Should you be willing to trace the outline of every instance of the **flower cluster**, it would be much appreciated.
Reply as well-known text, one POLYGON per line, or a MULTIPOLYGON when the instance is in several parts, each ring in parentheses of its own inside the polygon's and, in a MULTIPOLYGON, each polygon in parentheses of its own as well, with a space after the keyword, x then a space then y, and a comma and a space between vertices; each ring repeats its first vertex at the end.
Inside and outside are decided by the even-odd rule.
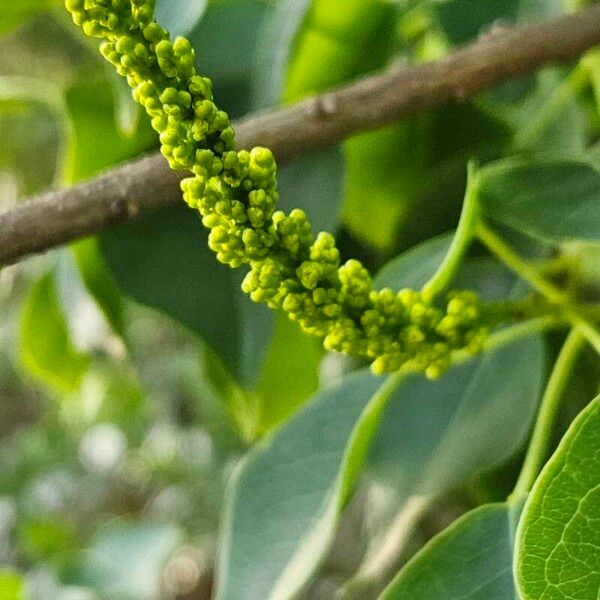
POLYGON ((325 348, 370 360, 376 373, 393 371, 407 365, 434 379, 449 369, 452 351, 459 349, 478 352, 487 334, 477 296, 469 292, 453 292, 441 306, 427 300, 416 290, 374 290, 369 272, 355 259, 342 263, 334 238, 324 231, 314 236, 305 212, 296 209, 288 215, 276 210, 278 200, 276 163, 271 152, 264 148, 236 151, 234 133, 228 115, 214 104, 210 80, 196 74, 194 52, 188 40, 179 38, 172 42, 167 31, 153 21, 154 0, 65 0, 66 7, 87 35, 103 39, 101 53, 131 85, 135 100, 144 106, 160 136, 161 150, 173 169, 191 171, 194 176, 181 182, 185 201, 201 213, 203 225, 210 230, 209 245, 220 261, 233 267, 249 266, 242 288, 255 301, 286 312, 306 332, 323 338, 325 348))

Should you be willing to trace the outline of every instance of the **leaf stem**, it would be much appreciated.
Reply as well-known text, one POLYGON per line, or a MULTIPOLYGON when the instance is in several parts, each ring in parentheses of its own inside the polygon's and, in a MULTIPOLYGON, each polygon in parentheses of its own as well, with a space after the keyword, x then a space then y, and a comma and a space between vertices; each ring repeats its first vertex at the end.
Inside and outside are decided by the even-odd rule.
POLYGON ((447 287, 455 276, 468 249, 475 235, 479 218, 479 211, 477 199, 477 185, 478 179, 474 162, 468 164, 468 179, 462 211, 459 223, 450 247, 442 263, 436 272, 424 286, 422 292, 426 300, 431 300, 439 293, 447 287))
POLYGON ((541 276, 535 268, 523 260, 485 223, 480 222, 477 227, 477 236, 484 245, 503 262, 549 300, 560 307, 565 318, 585 336, 600 355, 600 333, 586 318, 572 302, 572 298, 567 294, 541 276))
POLYGON ((550 377, 540 405, 539 412, 525 459, 518 480, 512 493, 511 498, 517 499, 528 494, 540 472, 545 460, 553 429, 557 412, 567 384, 577 357, 585 343, 586 337, 575 327, 570 332, 560 352, 550 377))
POLYGON ((503 262, 526 281, 535 289, 544 295, 552 302, 563 305, 571 301, 568 295, 541 276, 535 268, 524 261, 486 224, 479 222, 476 234, 480 241, 494 254, 503 262))

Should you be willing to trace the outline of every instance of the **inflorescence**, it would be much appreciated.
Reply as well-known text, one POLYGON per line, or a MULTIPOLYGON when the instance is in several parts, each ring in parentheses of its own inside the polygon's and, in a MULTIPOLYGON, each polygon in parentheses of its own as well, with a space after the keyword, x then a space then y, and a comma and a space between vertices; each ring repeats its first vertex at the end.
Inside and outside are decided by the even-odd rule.
POLYGON ((174 170, 189 170, 195 175, 181 182, 185 201, 200 212, 204 226, 210 230, 209 245, 220 261, 232 267, 250 267, 241 287, 253 300, 285 312, 306 332, 322 338, 327 349, 370 360, 374 373, 392 372, 405 365, 435 379, 449 369, 452 351, 461 349, 474 353, 480 350, 487 333, 478 298, 473 292, 453 292, 439 305, 416 290, 374 290, 371 276, 361 263, 352 259, 342 264, 333 236, 323 231, 315 236, 305 213, 297 208, 288 215, 278 210, 277 167, 271 150, 259 147, 240 151, 235 150, 235 134, 227 114, 214 104, 211 81, 195 73, 195 52, 186 38, 170 39, 169 33, 154 21, 154 0, 64 0, 74 22, 89 36, 103 39, 101 53, 131 85, 134 99, 145 108, 160 139, 162 152, 174 170))

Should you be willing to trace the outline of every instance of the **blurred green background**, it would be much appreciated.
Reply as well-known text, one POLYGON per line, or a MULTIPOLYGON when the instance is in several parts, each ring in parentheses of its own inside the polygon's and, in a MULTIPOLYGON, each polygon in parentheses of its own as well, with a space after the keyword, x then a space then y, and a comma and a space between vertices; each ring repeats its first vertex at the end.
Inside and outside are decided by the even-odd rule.
MULTIPOLYGON (((198 599, 209 598, 217 533, 227 481, 248 446, 284 422, 318 389, 356 366, 350 360, 325 355, 316 342, 301 335, 293 323, 249 302, 239 291, 240 276, 215 262, 197 217, 183 207, 163 210, 101 235, 0 270, 0 600, 121 600, 198 599)), ((281 170, 282 206, 305 208, 316 228, 336 231, 344 255, 360 258, 375 271, 402 251, 456 226, 470 157, 483 162, 509 154, 526 154, 550 147, 576 152, 597 140, 599 126, 594 87, 600 80, 597 57, 588 53, 574 77, 570 68, 549 69, 507 84, 459 106, 436 110, 375 132, 359 135, 332 149, 310 155, 281 170)), ((554 16, 570 8, 558 0, 312 0, 158 0, 158 18, 173 31, 192 38, 200 71, 214 79, 217 100, 235 119, 258 109, 290 102, 381 68, 439 58, 456 46, 471 41, 491 26, 554 16)), ((0 211, 6 211, 36 192, 81 181, 116 163, 157 148, 157 140, 123 84, 100 59, 95 45, 71 25, 58 0, 21 0, 0 6, 0 211)), ((366 542, 354 528, 345 545, 348 555, 329 562, 330 573, 351 571, 366 542)), ((474 501, 462 492, 436 517, 443 523, 474 501)), ((316 583, 311 597, 331 598, 327 580, 316 583)))

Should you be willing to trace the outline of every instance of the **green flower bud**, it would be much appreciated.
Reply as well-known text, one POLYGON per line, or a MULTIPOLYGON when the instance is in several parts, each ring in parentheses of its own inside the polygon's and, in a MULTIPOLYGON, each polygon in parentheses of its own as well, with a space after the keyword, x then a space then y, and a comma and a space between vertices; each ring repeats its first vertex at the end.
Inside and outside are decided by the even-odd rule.
POLYGON ((322 231, 314 239, 307 215, 297 208, 288 215, 275 209, 278 201, 276 160, 269 149, 260 147, 239 151, 235 150, 235 135, 228 115, 213 102, 212 81, 195 73, 195 53, 188 39, 178 38, 171 42, 167 31, 153 21, 154 0, 64 0, 74 22, 89 36, 102 38, 101 53, 130 84, 134 99, 146 109, 159 136, 162 152, 173 169, 190 170, 195 176, 182 180, 183 199, 201 215, 203 225, 209 229, 209 245, 220 261, 233 267, 250 265, 241 287, 255 301, 286 312, 307 333, 321 337, 327 349, 371 360, 374 373, 385 373, 405 367, 420 370, 433 379, 442 375, 451 365, 452 351, 460 349, 475 353, 481 350, 488 334, 476 294, 469 292, 451 292, 444 303, 433 304, 417 290, 374 290, 370 274, 359 261, 349 260, 342 265, 334 237, 322 231))

